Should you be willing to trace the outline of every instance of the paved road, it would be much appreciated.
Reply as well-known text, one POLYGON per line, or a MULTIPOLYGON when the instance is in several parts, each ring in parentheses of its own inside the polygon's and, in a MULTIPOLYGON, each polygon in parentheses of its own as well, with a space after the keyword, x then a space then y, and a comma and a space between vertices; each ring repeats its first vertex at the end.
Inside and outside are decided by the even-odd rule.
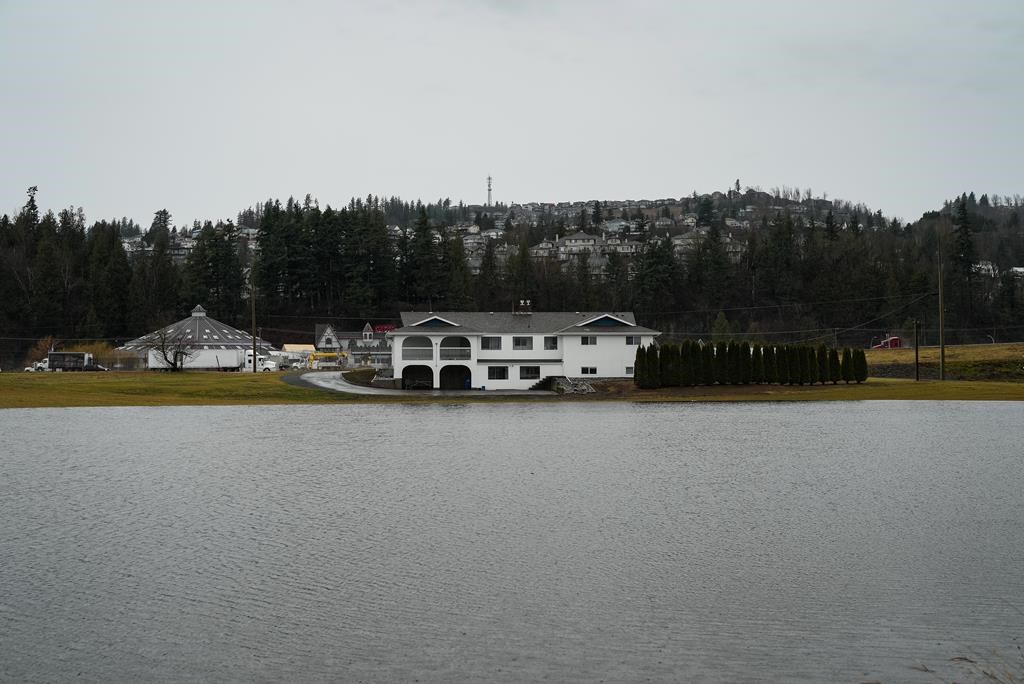
POLYGON ((554 396, 555 392, 535 390, 405 390, 370 387, 353 384, 344 379, 341 372, 309 372, 298 375, 286 376, 285 381, 314 387, 319 389, 363 395, 388 396, 415 396, 458 397, 471 396, 475 397, 488 396, 554 396))

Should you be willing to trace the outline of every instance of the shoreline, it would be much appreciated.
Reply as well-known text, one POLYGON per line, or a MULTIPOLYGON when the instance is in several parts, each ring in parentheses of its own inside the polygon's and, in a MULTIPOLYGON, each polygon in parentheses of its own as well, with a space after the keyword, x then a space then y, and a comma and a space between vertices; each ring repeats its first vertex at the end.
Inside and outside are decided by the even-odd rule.
POLYGON ((138 406, 351 404, 500 403, 567 403, 610 402, 649 403, 701 402, 902 401, 1024 401, 1024 383, 993 381, 944 381, 873 378, 862 384, 798 386, 762 385, 677 387, 638 391, 628 379, 593 383, 598 391, 588 395, 493 394, 485 392, 386 394, 357 394, 317 387, 300 377, 306 373, 245 374, 205 372, 166 373, 117 371, 108 373, 0 374, 0 409, 138 406))

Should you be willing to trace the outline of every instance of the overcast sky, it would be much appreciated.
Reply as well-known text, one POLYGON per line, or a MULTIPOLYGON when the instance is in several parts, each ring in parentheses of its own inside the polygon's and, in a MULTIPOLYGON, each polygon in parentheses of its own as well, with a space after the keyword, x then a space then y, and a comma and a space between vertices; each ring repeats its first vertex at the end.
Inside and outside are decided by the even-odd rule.
POLYGON ((743 186, 799 186, 912 219, 965 190, 1003 194, 1024 193, 1024 1, 970 2, 869 0, 778 2, 417 1, 403 2, 39 2, 0 0, 0 213, 13 213, 24 203, 26 187, 37 184, 41 207, 83 206, 89 220, 126 215, 148 226, 156 209, 170 209, 176 223, 229 217, 263 199, 314 194, 324 206, 371 194, 483 203, 487 176, 494 175, 494 199, 509 202, 676 197, 727 188, 738 178, 743 186))

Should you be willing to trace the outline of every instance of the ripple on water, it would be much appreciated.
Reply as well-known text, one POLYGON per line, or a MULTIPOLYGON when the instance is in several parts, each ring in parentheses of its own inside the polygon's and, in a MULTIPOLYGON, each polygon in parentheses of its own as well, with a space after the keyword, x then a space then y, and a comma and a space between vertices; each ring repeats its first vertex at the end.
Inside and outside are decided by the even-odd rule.
POLYGON ((0 412, 0 680, 137 679, 476 680, 845 680, 933 681, 910 666, 923 662, 951 679, 963 677, 947 660, 972 648, 975 656, 1012 659, 1024 631, 1021 550, 1024 546, 1019 404, 877 403, 854 404, 700 405, 483 405, 69 409, 0 412))

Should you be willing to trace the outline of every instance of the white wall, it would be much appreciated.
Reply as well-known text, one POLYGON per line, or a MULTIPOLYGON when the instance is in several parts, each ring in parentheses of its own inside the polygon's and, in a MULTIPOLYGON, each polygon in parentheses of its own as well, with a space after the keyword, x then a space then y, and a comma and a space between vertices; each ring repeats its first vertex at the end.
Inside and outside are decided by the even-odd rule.
MULTIPOLYGON (((198 350, 184 364, 184 369, 205 370, 240 367, 244 360, 245 351, 233 350, 198 350)), ((165 369, 169 367, 163 360, 160 354, 151 349, 148 354, 148 368, 153 369, 165 369)))
MULTIPOLYGON (((580 335, 558 335, 558 350, 544 350, 544 334, 529 335, 534 339, 532 350, 513 350, 513 337, 527 336, 510 334, 494 335, 502 339, 502 348, 498 350, 480 350, 480 335, 464 335, 447 331, 443 333, 430 332, 419 335, 396 335, 393 339, 393 356, 394 376, 400 379, 406 366, 421 365, 430 367, 434 375, 434 387, 439 386, 441 368, 448 365, 464 365, 470 369, 472 388, 501 389, 528 389, 538 382, 538 378, 520 379, 520 369, 524 366, 540 366, 540 379, 550 376, 563 376, 589 378, 630 377, 626 369, 633 366, 638 345, 626 345, 624 333, 596 333, 597 345, 582 345, 580 335), (465 336, 470 342, 471 353, 468 360, 454 361, 440 360, 440 341, 447 336, 465 336), (405 360, 402 347, 404 338, 422 336, 431 339, 433 351, 431 360, 405 360), (505 380, 491 379, 489 368, 493 367, 507 367, 509 377, 505 380), (583 375, 581 370, 584 366, 597 368, 596 375, 583 375)), ((653 335, 642 335, 640 343, 647 346, 653 342, 653 335)))

